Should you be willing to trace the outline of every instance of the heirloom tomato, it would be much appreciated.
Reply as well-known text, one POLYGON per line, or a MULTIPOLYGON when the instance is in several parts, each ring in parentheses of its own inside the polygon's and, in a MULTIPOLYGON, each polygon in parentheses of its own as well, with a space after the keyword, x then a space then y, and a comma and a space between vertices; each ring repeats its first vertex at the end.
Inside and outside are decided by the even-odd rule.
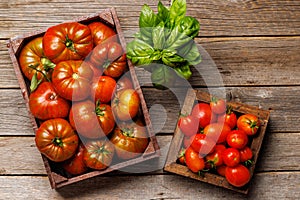
POLYGON ((131 79, 127 76, 122 76, 117 82, 117 92, 118 92, 125 89, 133 89, 133 85, 131 79))
POLYGON ((204 157, 205 156, 208 154, 213 152, 216 144, 215 141, 208 137, 204 134, 196 134, 196 135, 191 138, 193 138, 191 143, 191 147, 202 156, 204 157))
POLYGON ((52 81, 55 88, 59 95, 69 100, 78 101, 86 99, 90 94, 91 87, 91 83, 93 76, 93 72, 90 66, 87 62, 81 61, 70 60, 66 61, 63 61, 57 64, 57 65, 53 71, 52 76, 52 81))
POLYGON ((94 140, 87 142, 85 145, 85 149, 83 153, 83 155, 84 163, 90 168, 98 170, 102 170, 106 168, 111 164, 114 154, 115 151, 114 146, 109 140, 94 140))
POLYGON ((240 116, 237 121, 237 125, 238 129, 242 130, 248 135, 255 135, 260 126, 260 122, 257 116, 250 114, 245 114, 241 116, 240 116))
POLYGON ((135 90, 131 89, 126 89, 116 93, 117 94, 112 101, 112 108, 114 115, 115 116, 120 120, 124 121, 129 120, 133 118, 137 115, 139 109, 140 99, 138 94, 135 90))
POLYGON ((94 46, 96 46, 100 44, 104 41, 108 39, 112 40, 113 41, 117 42, 116 32, 113 29, 101 22, 93 22, 88 25, 89 29, 90 28, 93 39, 94 46))
POLYGON ((91 98, 94 99, 95 102, 99 101, 102 103, 108 103, 112 99, 114 92, 116 88, 116 81, 112 78, 108 76, 101 76, 97 79, 94 79, 92 84, 91 91, 91 98))
POLYGON ((50 80, 51 76, 51 73, 50 73, 55 66, 55 64, 50 61, 44 54, 42 40, 43 42, 43 37, 39 37, 32 40, 23 47, 19 56, 19 63, 22 71, 26 77, 30 80, 31 80, 35 73, 36 75, 37 73, 37 80, 41 80, 45 78, 45 74, 50 80))
POLYGON ((232 111, 232 108, 228 107, 226 113, 222 114, 218 116, 217 122, 222 123, 226 123, 231 127, 229 128, 234 129, 237 123, 237 118, 236 114, 232 111))
POLYGON ((76 102, 72 105, 69 116, 69 120, 72 127, 76 129, 79 134, 85 137, 90 138, 99 138, 103 137, 107 135, 111 132, 114 127, 115 123, 111 109, 109 105, 103 104, 96 105, 91 100, 85 100, 87 101, 76 102))
POLYGON ((119 123, 117 127, 115 128, 112 136, 110 140, 115 146, 116 153, 120 159, 129 159, 134 158, 143 154, 148 145, 148 136, 146 128, 142 122, 140 121, 134 121, 130 122, 123 122, 119 123))
POLYGON ((104 65, 104 74, 111 77, 116 78, 120 77, 125 71, 127 67, 126 53, 125 55, 124 53, 121 57, 114 61, 109 65, 106 68, 104 65))
POLYGON ((198 131, 199 125, 199 120, 195 117, 191 115, 187 115, 189 116, 181 116, 178 121, 178 126, 183 133, 183 134, 187 136, 191 136, 195 135, 198 131))
POLYGON ((77 135, 69 123, 69 122, 64 119, 60 118, 50 119, 42 123, 36 132, 35 138, 35 142, 37 147, 41 153, 51 160, 55 162, 61 162, 66 160, 72 157, 75 153, 77 149, 78 145, 78 137, 77 135))
POLYGON ((240 154, 238 150, 234 148, 229 148, 225 149, 222 153, 222 158, 225 165, 228 166, 233 167, 239 164, 240 162, 240 154))
POLYGON ((218 143, 222 143, 226 141, 227 134, 231 131, 231 128, 225 123, 213 123, 208 125, 204 128, 204 129, 203 133, 208 136, 207 137, 211 138, 218 143))
POLYGON ((228 145, 231 147, 238 149, 242 149, 247 145, 248 141, 248 137, 244 131, 240 130, 234 130, 230 132, 229 132, 226 139, 228 145))
POLYGON ((212 112, 210 107, 209 104, 203 103, 199 103, 195 105, 192 110, 192 115, 199 119, 199 124, 200 128, 204 128, 205 127, 209 124, 211 123, 212 116, 212 112))
POLYGON ((225 100, 221 99, 220 99, 213 97, 211 100, 210 105, 212 112, 217 113, 215 114, 220 114, 225 113, 226 109, 226 104, 225 100))
POLYGON ((85 164, 83 158, 83 153, 85 149, 84 145, 81 143, 78 147, 77 153, 72 157, 64 162, 63 165, 64 170, 65 170, 70 174, 74 175, 78 175, 82 174, 88 170, 88 168, 85 164))
POLYGON ((249 169, 244 166, 240 164, 234 167, 226 167, 225 172, 225 176, 227 181, 232 185, 236 187, 241 187, 245 185, 249 182, 251 177, 249 169))
POLYGON ((67 22, 69 23, 64 23, 48 28, 43 38, 43 47, 45 55, 53 62, 57 64, 61 61, 72 60, 77 60, 84 59, 90 52, 93 48, 93 40, 91 32, 88 26, 81 24, 77 22, 67 22))
POLYGON ((199 155, 196 151, 192 150, 194 149, 190 147, 186 149, 185 154, 185 162, 187 166, 192 172, 197 173, 202 170, 204 169, 205 165, 204 159, 201 157, 199 157, 199 155))
POLYGON ((53 86, 52 83, 48 82, 42 82, 35 91, 30 94, 29 99, 29 106, 30 110, 34 117, 39 118, 37 119, 45 120, 53 118, 63 118, 68 116, 70 108, 70 105, 68 101, 58 95, 53 86))

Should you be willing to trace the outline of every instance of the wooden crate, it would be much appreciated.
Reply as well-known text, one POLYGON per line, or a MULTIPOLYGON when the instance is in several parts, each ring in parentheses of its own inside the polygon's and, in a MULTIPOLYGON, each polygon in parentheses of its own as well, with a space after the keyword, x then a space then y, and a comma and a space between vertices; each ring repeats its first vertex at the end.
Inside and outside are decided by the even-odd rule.
MULTIPOLYGON (((187 177, 218 186, 233 190, 244 194, 248 194, 250 183, 240 188, 232 186, 226 181, 225 177, 212 173, 208 172, 204 172, 201 176, 189 170, 187 166, 177 163, 178 155, 181 149, 184 137, 184 135, 176 125, 176 128, 174 134, 169 150, 164 168, 165 171, 170 172, 187 177)), ((266 110, 262 110, 256 107, 236 102, 227 102, 227 105, 230 105, 233 109, 233 111, 239 115, 247 113, 253 114, 257 116, 261 122, 261 126, 256 135, 252 139, 250 147, 253 152, 253 163, 249 169, 252 178, 263 140, 266 130, 269 118, 270 112, 266 110)), ((210 102, 212 96, 208 93, 197 90, 189 89, 187 93, 181 113, 191 113, 192 109, 195 104, 199 102, 203 102, 207 103, 210 102)))
MULTIPOLYGON (((145 123, 149 137, 149 142, 148 146, 142 155, 136 158, 120 162, 121 163, 115 163, 104 170, 99 171, 97 170, 92 170, 82 175, 71 177, 64 175, 61 168, 58 164, 51 161, 41 154, 50 182, 52 188, 56 189, 82 180, 97 176, 132 165, 151 159, 156 158, 160 156, 160 150, 154 133, 153 132, 149 114, 147 108, 146 103, 135 72, 134 67, 128 59, 127 62, 134 88, 138 93, 141 101, 139 113, 145 123)), ((23 97, 28 110, 30 119, 32 123, 34 132, 36 132, 40 123, 31 113, 29 109, 29 87, 30 83, 22 73, 18 61, 18 57, 22 48, 30 41, 35 38, 43 35, 47 29, 43 29, 10 39, 7 45, 17 78, 18 79, 23 97)), ((115 8, 110 8, 94 14, 90 16, 79 17, 78 19, 72 20, 72 22, 79 22, 86 25, 92 22, 99 21, 109 26, 115 30, 119 37, 119 40, 123 48, 126 49, 126 45, 125 40, 115 8)))

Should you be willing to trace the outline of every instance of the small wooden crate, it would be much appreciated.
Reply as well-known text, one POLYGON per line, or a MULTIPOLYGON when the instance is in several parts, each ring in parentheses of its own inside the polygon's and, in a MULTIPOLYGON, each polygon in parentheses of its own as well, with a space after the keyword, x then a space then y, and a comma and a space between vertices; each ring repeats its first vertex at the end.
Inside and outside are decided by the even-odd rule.
MULTIPOLYGON (((128 59, 127 62, 133 84, 135 89, 138 93, 141 101, 139 114, 145 122, 149 138, 149 142, 148 146, 142 155, 139 157, 114 164, 106 169, 101 171, 93 170, 79 176, 69 177, 60 172, 62 171, 58 164, 51 161, 41 154, 50 182, 52 188, 56 189, 76 182, 100 175, 132 165, 151 159, 155 158, 160 156, 160 151, 154 132, 153 134, 152 126, 146 103, 135 72, 133 64, 128 59)), ((29 109, 29 87, 30 83, 22 73, 18 61, 18 57, 22 48, 30 41, 35 38, 43 35, 47 29, 43 29, 14 38, 10 39, 7 45, 17 78, 19 82, 22 94, 26 104, 33 127, 34 132, 37 131, 39 122, 32 114, 29 109)), ((125 40, 115 8, 110 8, 89 16, 80 17, 72 22, 79 22, 86 25, 92 22, 99 21, 109 26, 115 30, 119 37, 119 40, 123 48, 126 49, 126 44, 125 40)))
MULTIPOLYGON (((204 172, 201 176, 189 170, 188 167, 177 163, 179 153, 181 149, 184 137, 184 135, 176 125, 176 127, 174 134, 169 150, 164 168, 165 171, 170 172, 211 184, 233 190, 244 194, 248 194, 250 184, 249 183, 244 186, 240 188, 235 187, 231 185, 226 181, 225 177, 212 173, 208 172, 204 172)), ((259 119, 261 123, 261 126, 257 133, 253 138, 250 147, 253 152, 253 163, 249 170, 252 178, 259 153, 263 140, 266 131, 267 125, 269 118, 270 112, 266 110, 262 110, 256 107, 236 102, 227 102, 227 105, 230 105, 237 114, 243 114, 248 113, 256 115, 259 119)), ((189 89, 187 93, 181 113, 191 113, 194 104, 198 102, 202 102, 209 103, 211 99, 211 95, 205 92, 198 90, 189 89)))

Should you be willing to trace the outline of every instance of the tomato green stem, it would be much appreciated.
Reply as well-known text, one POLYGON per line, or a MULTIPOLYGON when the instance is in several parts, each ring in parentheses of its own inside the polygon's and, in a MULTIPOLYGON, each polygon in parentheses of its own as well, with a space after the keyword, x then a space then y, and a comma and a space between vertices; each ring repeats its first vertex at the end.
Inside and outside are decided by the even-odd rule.
POLYGON ((52 82, 50 80, 44 72, 38 69, 37 70, 37 66, 39 66, 39 64, 37 63, 33 65, 31 63, 28 67, 33 69, 42 74, 48 82, 52 82))
POLYGON ((74 42, 70 39, 69 38, 67 34, 66 37, 65 44, 67 48, 74 52, 76 52, 75 45, 74 47, 74 42))
POLYGON ((62 147, 63 146, 63 142, 62 142, 61 138, 55 137, 52 141, 53 144, 54 142, 54 145, 62 147))

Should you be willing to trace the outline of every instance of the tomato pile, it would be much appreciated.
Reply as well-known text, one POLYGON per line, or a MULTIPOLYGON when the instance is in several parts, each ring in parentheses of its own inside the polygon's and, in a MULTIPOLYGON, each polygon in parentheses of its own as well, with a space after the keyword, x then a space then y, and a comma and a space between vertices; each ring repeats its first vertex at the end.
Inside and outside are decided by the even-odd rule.
POLYGON ((45 34, 29 41, 22 49, 19 55, 19 64, 24 76, 30 81, 29 109, 39 123, 35 138, 36 146, 40 152, 52 161, 59 162, 65 171, 71 175, 79 175, 90 169, 102 170, 110 166, 114 158, 121 160, 135 158, 145 151, 149 142, 146 128, 138 113, 140 108, 140 98, 132 83, 131 77, 126 75, 128 70, 125 53, 114 30, 102 22, 93 22, 87 25, 76 22, 68 22, 48 28, 45 34))
POLYGON ((178 157, 178 162, 187 166, 192 172, 201 174, 207 172, 215 173, 225 177, 228 183, 236 187, 241 187, 245 185, 250 181, 251 175, 249 168, 252 162, 253 153, 250 147, 253 138, 257 133, 260 126, 260 121, 257 116, 247 113, 238 113, 233 111, 231 107, 226 105, 226 101, 222 99, 212 98, 210 103, 201 102, 197 102, 194 106, 191 113, 187 115, 181 115, 177 124, 184 136, 182 147, 178 157))

